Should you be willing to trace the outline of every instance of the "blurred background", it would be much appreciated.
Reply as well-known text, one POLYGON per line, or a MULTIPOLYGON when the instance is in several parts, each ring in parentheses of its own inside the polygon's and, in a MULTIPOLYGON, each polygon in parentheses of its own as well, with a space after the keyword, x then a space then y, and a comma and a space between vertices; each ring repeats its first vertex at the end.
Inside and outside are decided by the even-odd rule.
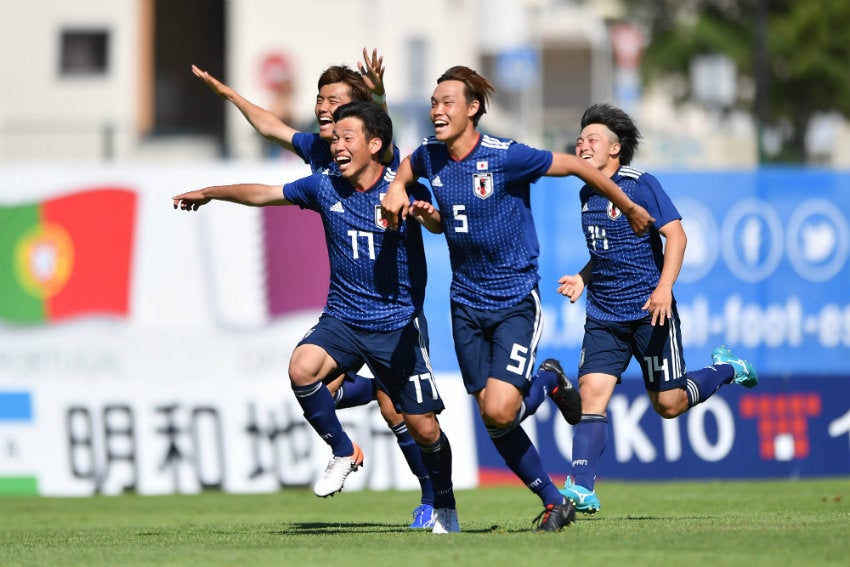
MULTIPOLYGON (((632 165, 654 173, 679 207, 690 241, 677 292, 688 364, 699 368, 717 344, 726 344, 755 364, 763 380, 755 391, 729 388, 676 420, 664 422, 649 409, 637 367, 630 367, 609 408, 613 427, 602 473, 613 479, 850 475, 850 75, 850 0, 427 0, 30 0, 0 0, 0 404, 0 493, 53 495, 138 492, 263 491, 308 484, 327 458, 327 449, 306 426, 285 377, 290 352, 320 313, 328 278, 321 227, 312 213, 212 205, 193 215, 172 211, 170 196, 207 185, 241 182, 283 183, 308 174, 307 166, 257 135, 237 110, 217 97, 190 72, 193 63, 300 130, 311 131, 318 75, 331 64, 357 65, 364 47, 384 55, 387 98, 398 147, 407 155, 431 130, 427 107, 437 77, 454 64, 470 65, 493 82, 497 91, 480 130, 551 150, 572 152, 584 108, 609 101, 631 113, 645 137, 632 165)), ((547 330, 537 357, 559 357, 572 377, 578 360, 584 316, 583 302, 571 306, 554 292, 559 275, 577 272, 586 261, 574 179, 544 179, 533 190, 547 330)), ((441 419, 456 448, 455 486, 471 487, 508 478, 459 382, 448 319, 449 264, 442 237, 427 238, 430 277, 427 304, 434 369, 448 408, 441 419)), ((417 488, 375 407, 340 412, 353 436, 378 465, 352 476, 346 488, 417 488)), ((569 474, 572 430, 547 405, 524 425, 534 437, 554 478, 569 474)))

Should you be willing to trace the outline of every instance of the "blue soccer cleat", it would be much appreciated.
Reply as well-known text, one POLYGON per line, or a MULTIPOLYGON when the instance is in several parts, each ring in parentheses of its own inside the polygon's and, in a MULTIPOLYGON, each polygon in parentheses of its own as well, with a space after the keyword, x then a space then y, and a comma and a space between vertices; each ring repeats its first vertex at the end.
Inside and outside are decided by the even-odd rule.
POLYGON ((725 346, 719 346, 714 349, 712 353, 712 360, 714 364, 721 364, 725 363, 731 365, 735 371, 734 382, 748 388, 754 388, 758 383, 758 378, 757 373, 751 364, 747 361, 737 357, 725 346))
POLYGON ((413 522, 408 527, 411 529, 431 529, 434 527, 435 519, 435 512, 433 506, 426 504, 422 504, 413 511, 413 522))
POLYGON ((572 478, 568 477, 565 482, 564 488, 559 490, 563 495, 574 504, 576 511, 586 514, 594 514, 600 510, 601 506, 600 502, 594 491, 585 488, 579 485, 574 484, 572 478))

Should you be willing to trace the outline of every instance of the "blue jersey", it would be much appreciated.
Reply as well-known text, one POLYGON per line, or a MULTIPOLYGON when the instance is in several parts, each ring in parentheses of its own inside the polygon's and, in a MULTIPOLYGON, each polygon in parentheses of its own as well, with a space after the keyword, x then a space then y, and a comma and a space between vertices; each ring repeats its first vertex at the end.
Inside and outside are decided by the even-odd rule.
POLYGON ((480 135, 475 148, 459 162, 451 158, 444 143, 430 136, 409 158, 415 176, 428 178, 443 221, 452 269, 451 300, 474 308, 490 310, 510 307, 524 300, 539 281, 538 264, 539 246, 530 206, 530 185, 549 170, 553 158, 551 152, 535 149, 508 139, 480 135))
MULTIPOLYGON (((348 181, 334 172, 327 174, 315 174, 284 185, 283 194, 286 199, 302 208, 317 211, 322 219, 330 264, 330 282, 324 312, 355 328, 373 331, 390 331, 404 327, 422 310, 427 276, 426 262, 419 223, 411 218, 397 231, 387 231, 381 215, 380 201, 395 173, 385 168, 384 173, 376 184, 362 192, 354 189, 348 181)), ((430 193, 420 184, 415 190, 415 198, 430 201, 430 193)))
MULTIPOLYGON (((305 163, 309 165, 313 173, 321 173, 326 174, 332 171, 338 172, 338 168, 330 150, 330 144, 324 140, 316 133, 312 133, 296 132, 293 136, 292 141, 293 148, 295 152, 305 163)), ((389 167, 393 170, 397 170, 400 162, 400 151, 394 144, 393 149, 393 159, 389 167)))
POLYGON ((682 218, 655 176, 624 165, 611 178, 632 201, 644 207, 655 220, 653 227, 643 236, 635 235, 626 216, 606 198, 590 187, 584 186, 580 192, 582 226, 592 263, 592 278, 587 290, 587 316, 604 321, 631 321, 650 316, 642 308, 658 283, 663 265, 663 243, 658 229, 670 222, 682 218))

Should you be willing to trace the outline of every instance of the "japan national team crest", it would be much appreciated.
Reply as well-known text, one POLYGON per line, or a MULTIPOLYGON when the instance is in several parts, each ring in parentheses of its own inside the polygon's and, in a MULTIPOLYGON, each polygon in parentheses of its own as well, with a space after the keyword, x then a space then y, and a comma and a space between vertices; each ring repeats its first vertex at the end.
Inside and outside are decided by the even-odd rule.
POLYGON ((388 225, 387 220, 382 217, 382 211, 380 205, 375 205, 375 223, 378 228, 382 230, 386 230, 388 225))
POLYGON ((612 220, 616 220, 622 216, 622 212, 615 206, 609 201, 607 204, 607 214, 608 218, 612 220))
POLYGON ((477 173, 473 175, 473 190, 476 196, 482 199, 486 199, 493 194, 493 180, 492 173, 477 173))

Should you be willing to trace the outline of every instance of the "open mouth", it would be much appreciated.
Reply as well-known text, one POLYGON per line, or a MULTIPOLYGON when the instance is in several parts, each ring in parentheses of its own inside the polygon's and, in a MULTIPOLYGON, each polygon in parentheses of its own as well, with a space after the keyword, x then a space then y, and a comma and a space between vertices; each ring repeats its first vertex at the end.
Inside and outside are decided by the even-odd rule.
POLYGON ((351 162, 351 158, 348 156, 336 156, 335 160, 338 166, 341 168, 347 165, 351 162))

